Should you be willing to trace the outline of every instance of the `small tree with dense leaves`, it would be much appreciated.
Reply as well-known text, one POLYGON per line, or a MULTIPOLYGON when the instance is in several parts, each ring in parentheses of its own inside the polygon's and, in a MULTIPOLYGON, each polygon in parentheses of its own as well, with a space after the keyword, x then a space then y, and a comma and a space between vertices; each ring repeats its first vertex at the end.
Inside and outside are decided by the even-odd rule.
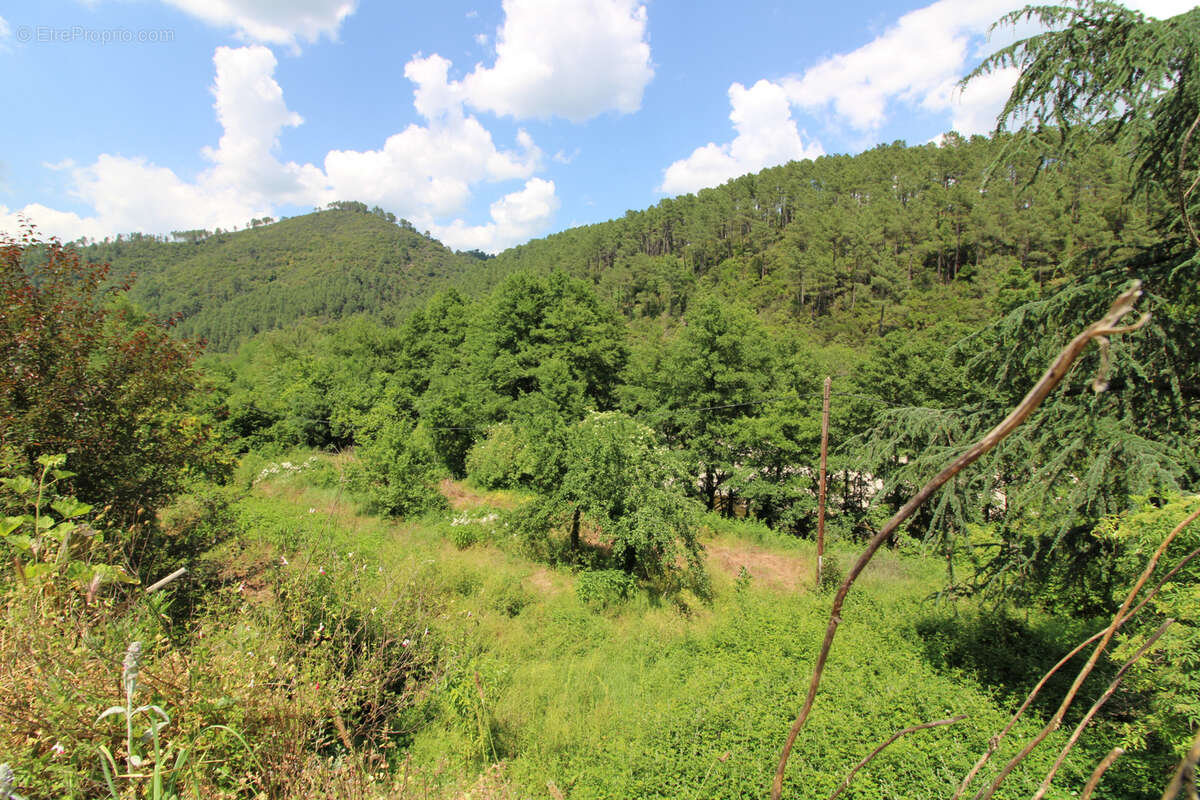
POLYGON ((82 262, 77 252, 55 240, 40 242, 30 225, 16 238, 0 235, 0 465, 19 474, 32 473, 40 456, 65 453, 73 473, 73 492, 80 500, 109 508, 108 519, 121 527, 147 518, 193 474, 221 475, 229 467, 204 422, 187 409, 198 379, 192 367, 201 345, 172 338, 166 325, 138 314, 121 298, 129 285, 111 285, 107 265, 82 262))

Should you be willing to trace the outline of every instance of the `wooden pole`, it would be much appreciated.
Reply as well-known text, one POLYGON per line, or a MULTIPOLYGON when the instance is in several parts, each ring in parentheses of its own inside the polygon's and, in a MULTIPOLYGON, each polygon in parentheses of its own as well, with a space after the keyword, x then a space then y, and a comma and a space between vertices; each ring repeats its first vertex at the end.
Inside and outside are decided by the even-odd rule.
POLYGON ((824 538, 827 483, 827 458, 831 386, 831 377, 827 376, 824 382, 820 458, 817 533, 817 552, 816 585, 819 588, 823 566, 824 538))

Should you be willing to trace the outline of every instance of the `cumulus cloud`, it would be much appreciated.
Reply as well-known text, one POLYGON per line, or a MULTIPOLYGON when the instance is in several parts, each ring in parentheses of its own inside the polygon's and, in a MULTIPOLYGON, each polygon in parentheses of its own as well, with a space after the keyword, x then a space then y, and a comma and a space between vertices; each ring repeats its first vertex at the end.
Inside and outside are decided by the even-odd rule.
POLYGON ((0 51, 5 50, 8 46, 8 40, 11 35, 11 29, 6 20, 2 17, 0 17, 0 51))
POLYGON ((720 145, 711 143, 697 149, 687 158, 673 163, 665 171, 659 191, 667 193, 685 193, 720 184, 733 177, 790 161, 815 158, 825 153, 817 141, 806 145, 792 117, 787 94, 782 86, 762 79, 748 90, 738 82, 730 86, 729 95, 732 110, 730 114, 737 135, 732 142, 720 145))
MULTIPOLYGON (((318 201, 328 195, 324 177, 316 167, 281 163, 276 156, 281 129, 300 124, 302 118, 287 109, 279 86, 272 76, 277 62, 269 49, 260 45, 240 48, 218 47, 214 54, 215 80, 211 90, 215 99, 214 107, 224 131, 217 147, 202 151, 213 164, 189 182, 168 168, 153 164, 142 158, 103 154, 92 164, 78 167, 70 158, 46 167, 71 175, 71 194, 91 208, 94 213, 86 217, 33 204, 22 209, 22 213, 48 232, 72 239, 85 236, 98 238, 131 231, 165 233, 175 229, 231 227, 270 213, 274 204, 318 201)), ((0 219, 0 227, 11 233, 17 226, 15 214, 9 212, 0 219)))
MULTIPOLYGON (((875 130, 886 121, 890 104, 896 100, 930 111, 948 111, 956 100, 955 84, 968 68, 968 58, 973 55, 972 43, 1002 14, 1012 9, 1011 0, 943 0, 906 14, 882 35, 854 51, 829 57, 797 77, 781 82, 793 104, 809 112, 831 111, 835 121, 861 131, 875 130)), ((976 111, 965 112, 964 120, 976 111)))
POLYGON ((504 0, 505 20, 496 33, 496 62, 491 68, 479 65, 463 79, 464 94, 471 107, 517 118, 548 118, 556 115, 578 123, 608 110, 629 113, 639 110, 644 89, 653 77, 649 45, 645 40, 647 16, 645 6, 629 0, 504 0))
POLYGON ((284 3, 277 0, 163 0, 173 6, 214 26, 233 28, 243 40, 296 47, 301 40, 311 43, 323 36, 334 39, 343 20, 356 10, 357 0, 290 0, 284 3))
POLYGON ((203 178, 204 182, 215 187, 236 189, 262 207, 275 203, 306 204, 321 199, 325 179, 320 170, 312 165, 283 164, 276 158, 280 134, 285 128, 299 126, 303 121, 302 117, 286 107, 281 88, 273 76, 277 63, 271 51, 262 45, 238 48, 218 47, 214 53, 215 79, 211 90, 215 99, 214 108, 224 131, 216 148, 206 147, 202 152, 215 166, 203 178))
MULTIPOLYGON (((1039 30, 1031 25, 995 31, 988 40, 989 28, 1000 16, 1016 7, 1010 0, 941 0, 906 14, 880 36, 853 51, 828 57, 799 76, 781 80, 793 105, 808 112, 827 116, 828 122, 863 132, 876 131, 891 115, 897 102, 927 112, 949 114, 953 129, 965 135, 989 132, 1019 73, 1009 68, 979 79, 960 92, 957 82, 985 55, 1021 37, 1036 34, 1039 30)), ((1161 19, 1191 9, 1192 0, 1128 0, 1125 5, 1161 19)))
MULTIPOLYGON (((415 85, 414 106, 428 124, 411 126, 387 139, 381 149, 365 151, 331 151, 324 160, 325 174, 336 195, 379 203, 417 222, 459 213, 471 198, 474 184, 528 178, 540 168, 544 156, 524 130, 517 132, 517 150, 498 149, 489 131, 473 116, 464 113, 459 88, 446 80, 449 62, 437 54, 415 58, 406 65, 405 74, 415 85)), ((465 230, 465 226, 450 227, 450 231, 465 230)), ((458 247, 459 243, 446 238, 447 244, 458 247)))
MULTIPOLYGON (((517 119, 561 117, 578 123, 608 111, 631 113, 640 108, 643 91, 654 75, 646 35, 646 8, 632 0, 504 0, 505 19, 495 34, 495 63, 490 67, 479 64, 459 82, 449 80, 450 62, 440 56, 416 57, 406 68, 406 75, 421 85, 430 110, 455 103, 517 119)), ((487 36, 479 35, 475 42, 486 45, 487 36)))
POLYGON ((460 249, 476 249, 494 253, 524 241, 544 230, 560 206, 553 181, 532 177, 522 190, 508 194, 490 205, 490 214, 492 221, 483 225, 471 226, 458 219, 448 225, 431 224, 430 229, 435 237, 460 249))
MULTIPOLYGON (((514 149, 500 149, 479 119, 465 113, 460 99, 445 79, 449 63, 437 55, 411 61, 405 75, 415 84, 414 105, 427 124, 414 124, 387 138, 379 150, 331 150, 320 165, 284 162, 278 157, 281 132, 303 123, 301 116, 287 107, 282 89, 274 78, 277 61, 269 49, 259 45, 236 48, 218 47, 214 54, 213 108, 224 132, 216 145, 201 151, 211 165, 189 182, 169 169, 141 159, 105 154, 83 168, 68 160, 50 166, 70 173, 73 195, 94 210, 89 217, 30 204, 21 211, 45 231, 71 239, 86 236, 98 238, 127 231, 165 233, 175 229, 234 227, 254 217, 270 215, 278 205, 320 206, 334 199, 354 199, 383 206, 427 228, 444 232, 447 245, 493 250, 543 231, 558 206, 553 182, 531 178, 543 163, 543 155, 526 131, 518 131, 514 149), (479 183, 527 180, 524 189, 507 195, 491 205, 491 222, 476 227, 457 220, 439 227, 438 222, 462 213, 479 183)), ((19 225, 16 213, 0 207, 0 230, 15 232, 19 225)))

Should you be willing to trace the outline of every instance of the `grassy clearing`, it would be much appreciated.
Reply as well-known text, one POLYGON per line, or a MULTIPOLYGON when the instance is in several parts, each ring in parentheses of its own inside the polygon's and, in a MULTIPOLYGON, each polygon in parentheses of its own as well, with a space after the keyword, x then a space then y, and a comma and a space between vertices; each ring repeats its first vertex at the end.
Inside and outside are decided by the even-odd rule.
MULTIPOLYGON (((361 514, 338 487, 336 462, 269 473, 228 510, 233 536, 197 564, 192 578, 152 603, 115 614, 92 609, 50 618, 34 605, 12 603, 2 633, 8 728, 0 742, 28 796, 105 796, 97 756, 100 744, 122 759, 123 731, 94 724, 99 711, 119 701, 119 657, 132 639, 145 643, 145 698, 169 710, 164 759, 203 743, 183 797, 690 798, 764 796, 788 725, 802 700, 828 613, 829 595, 813 590, 813 546, 744 522, 707 517, 704 539, 714 599, 664 599, 594 573, 551 567, 525 558, 501 513, 522 498, 446 484, 451 509, 416 521, 393 522, 361 514), (203 734, 213 725, 230 725, 251 743, 253 758, 227 738, 203 734)), ((935 606, 926 599, 944 580, 940 563, 886 551, 880 554, 851 596, 815 712, 789 766, 786 797, 825 798, 857 760, 900 727, 963 713, 967 721, 904 738, 859 774, 848 797, 946 798, 1041 668, 1079 634, 1045 619, 1023 623, 988 616, 969 604, 935 606)), ((1048 796, 1066 800, 1112 743, 1086 739, 1048 796)), ((1028 796, 1065 735, 1059 732, 1006 785, 1005 797, 1028 796)), ((1150 796, 1154 780, 1119 764, 1107 780, 1111 797, 1150 796)), ((1036 728, 1049 707, 1039 705, 997 756, 997 766, 1036 728)), ((845 567, 853 554, 835 547, 830 554, 845 567)), ((129 777, 130 796, 151 796, 129 777)))
MULTIPOLYGON (((715 519, 705 541, 716 596, 712 604, 663 602, 642 593, 602 608, 579 598, 577 574, 532 563, 487 539, 456 547, 442 517, 400 525, 360 517, 328 490, 267 488, 273 515, 314 509, 329 519, 323 544, 331 554, 354 546, 391 578, 377 587, 384 594, 414 587, 440 600, 435 626, 443 648, 438 675, 420 712, 420 724, 405 736, 405 770, 435 795, 574 797, 760 797, 768 785, 789 720, 801 703, 828 612, 828 596, 812 592, 813 547, 744 525, 715 519)), ((909 737, 890 748, 857 778, 849 797, 945 798, 1007 716, 1004 702, 1018 691, 976 664, 952 664, 943 657, 957 647, 974 610, 933 605, 926 599, 943 581, 942 565, 885 552, 877 559, 850 600, 813 721, 799 739, 786 786, 794 797, 825 797, 858 759, 899 727, 961 713, 970 715, 962 724, 909 737)), ((1030 793, 1052 757, 1052 740, 1006 785, 1013 796, 1030 793)), ((499 503, 451 485, 457 508, 445 516, 483 520, 499 503)), ((1084 747, 1055 785, 1078 788, 1100 755, 1084 747)), ((1036 729, 1038 718, 1017 728, 1026 737, 1036 729)), ((996 760, 1015 749, 1021 737, 1015 735, 996 760)), ((835 550, 833 555, 845 565, 852 554, 835 550)))

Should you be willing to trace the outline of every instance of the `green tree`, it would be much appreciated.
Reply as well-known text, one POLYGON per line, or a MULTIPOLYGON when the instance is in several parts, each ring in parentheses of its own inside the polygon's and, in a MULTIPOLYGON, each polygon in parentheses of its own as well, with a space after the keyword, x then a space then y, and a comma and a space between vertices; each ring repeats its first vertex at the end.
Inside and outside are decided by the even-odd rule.
MULTIPOLYGON (((1184 229, 1191 199, 1184 198, 1175 219, 1162 215, 1155 244, 1142 247, 1110 247, 1091 254, 1095 266, 1082 270, 1038 299, 1019 306, 958 344, 951 360, 962 366, 966 390, 958 402, 940 407, 888 410, 879 416, 873 472, 890 471, 890 487, 918 485, 1013 408, 1065 341, 1100 315, 1132 276, 1142 279, 1146 290, 1138 309, 1152 311, 1151 323, 1102 352, 1093 349, 1081 362, 1077 375, 1111 372, 1106 391, 1094 393, 1078 379, 1068 382, 1029 422, 935 500, 924 522, 928 530, 950 535, 972 522, 988 525, 998 538, 972 579, 976 586, 1025 592, 1030 599, 1059 572, 1063 559, 1081 571, 1104 553, 1091 532, 1100 518, 1127 509, 1136 497, 1195 484, 1200 472, 1196 453, 1200 347, 1193 330, 1199 308, 1197 249, 1184 229)), ((1001 19, 1007 25, 1029 18, 1057 28, 1009 46, 984 62, 976 75, 1010 65, 1023 70, 1000 120, 1025 120, 993 165, 993 176, 1023 159, 1036 158, 1038 176, 1054 177, 1046 165, 1080 157, 1098 142, 1117 147, 1134 167, 1133 188, 1153 198, 1159 185, 1177 186, 1181 172, 1195 171, 1186 146, 1189 126, 1200 117, 1196 49, 1200 42, 1200 11, 1194 10, 1160 22, 1110 3, 1085 1, 1066 6, 1028 8, 1001 19)), ((947 547, 961 540, 946 536, 947 547)))
POLYGON ((1007 141, 1009 149, 1033 143, 1048 126, 1056 132, 1062 155, 1071 155, 1088 147, 1093 138, 1116 145, 1133 165, 1136 189, 1145 192, 1161 187, 1168 189, 1181 216, 1170 225, 1175 230, 1186 229, 1196 247, 1200 246, 1191 218, 1200 200, 1195 181, 1199 160, 1191 141, 1200 117, 1200 61, 1195 57, 1200 38, 1200 7, 1160 21, 1106 0, 1076 0, 1068 5, 1030 6, 1003 16, 997 26, 1014 26, 1031 19, 1053 30, 1015 42, 986 59, 964 81, 1014 66, 1022 72, 998 119, 999 130, 1016 121, 1018 135, 1007 141))
POLYGON ((771 381, 774 359, 766 328, 749 311, 709 296, 694 306, 685 318, 685 323, 658 365, 643 365, 651 371, 639 377, 654 390, 656 406, 645 411, 668 442, 681 448, 686 461, 699 471, 699 493, 709 510, 715 509, 718 493, 735 472, 734 422, 753 413, 771 381))
POLYGON ((189 475, 222 476, 229 467, 206 422, 188 411, 197 380, 193 365, 199 346, 169 336, 168 326, 144 317, 121 299, 128 286, 109 287, 107 265, 84 263, 76 250, 53 240, 42 244, 27 229, 19 239, 0 238, 0 456, 16 473, 33 473, 40 457, 65 453, 74 472, 73 493, 83 502, 111 506, 107 517, 120 527, 146 518, 178 490, 189 475))
POLYGON ((567 504, 573 512, 571 533, 573 546, 578 548, 580 516, 599 528, 602 536, 611 542, 612 554, 621 569, 677 586, 686 578, 693 589, 704 587, 704 573, 693 508, 681 489, 686 474, 679 466, 675 455, 659 443, 652 430, 620 412, 593 413, 573 426, 567 434, 567 468, 553 502, 567 504))

